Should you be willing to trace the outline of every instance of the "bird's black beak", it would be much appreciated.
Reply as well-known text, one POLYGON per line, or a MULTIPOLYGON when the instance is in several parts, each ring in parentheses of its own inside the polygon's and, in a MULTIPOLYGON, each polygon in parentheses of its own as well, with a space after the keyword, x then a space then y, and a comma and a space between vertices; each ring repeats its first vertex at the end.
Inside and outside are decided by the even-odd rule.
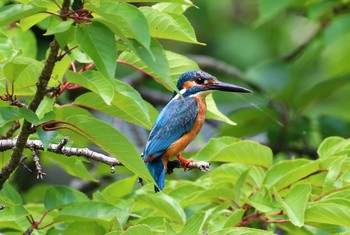
POLYGON ((231 92, 248 93, 252 93, 252 91, 248 89, 235 85, 234 85, 227 83, 219 81, 215 82, 217 83, 208 84, 207 87, 208 90, 213 90, 226 91, 231 92))

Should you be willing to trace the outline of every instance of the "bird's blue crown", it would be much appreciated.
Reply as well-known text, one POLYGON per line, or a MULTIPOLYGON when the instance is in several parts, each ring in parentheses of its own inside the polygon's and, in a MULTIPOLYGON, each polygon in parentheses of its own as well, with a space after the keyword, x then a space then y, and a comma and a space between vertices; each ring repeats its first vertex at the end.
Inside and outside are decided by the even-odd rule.
POLYGON ((215 79, 213 76, 206 72, 199 70, 190 70, 192 71, 188 71, 180 75, 177 82, 177 87, 179 90, 183 89, 183 87, 186 81, 195 81, 200 78, 204 79, 202 80, 209 79, 215 79))

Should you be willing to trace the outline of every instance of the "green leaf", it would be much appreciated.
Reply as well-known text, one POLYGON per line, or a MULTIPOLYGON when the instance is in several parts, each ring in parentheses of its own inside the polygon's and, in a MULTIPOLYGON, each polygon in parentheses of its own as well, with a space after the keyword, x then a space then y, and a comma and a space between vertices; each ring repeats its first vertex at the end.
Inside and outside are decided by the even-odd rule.
POLYGON ((19 205, 23 204, 23 200, 21 196, 16 190, 16 189, 7 182, 6 181, 1 191, 0 192, 0 203, 1 205, 10 206, 19 205))
POLYGON ((286 212, 292 224, 298 227, 300 227, 304 225, 304 215, 306 208, 307 203, 311 192, 311 186, 307 184, 299 184, 292 188, 292 190, 288 192, 284 198, 284 199, 281 198, 277 191, 273 192, 276 197, 277 202, 281 203, 282 206, 286 212))
POLYGON ((15 205, 13 206, 8 206, 1 210, 0 217, 0 223, 6 221, 8 224, 8 221, 18 221, 22 218, 30 214, 28 212, 22 205, 15 205))
POLYGON ((36 87, 35 85, 43 67, 43 63, 33 59, 27 57, 19 56, 6 63, 3 67, 3 72, 5 76, 9 81, 9 84, 14 81, 14 86, 16 90, 16 95, 33 95, 35 91, 36 87))
MULTIPOLYGON (((6 31, 7 37, 12 40, 13 49, 10 47, 13 51, 11 52, 16 53, 16 50, 22 56, 32 58, 36 58, 38 49, 37 47, 32 45, 37 45, 37 40, 34 33, 30 30, 26 31, 22 31, 19 27, 14 27, 7 30, 6 31)), ((11 59, 11 56, 6 57, 11 59)))
POLYGON ((211 234, 214 235, 221 235, 225 234, 226 235, 230 234, 239 235, 274 235, 274 233, 267 231, 258 229, 250 228, 227 228, 225 229, 220 230, 215 232, 211 234))
POLYGON ((87 196, 84 194, 78 191, 73 189, 66 186, 51 186, 46 192, 44 196, 44 204, 46 209, 50 210, 56 208, 61 208, 70 204, 74 204, 78 202, 87 201, 89 200, 87 196))
POLYGON ((137 202, 142 203, 140 204, 145 205, 149 208, 152 208, 158 215, 160 214, 166 217, 167 218, 177 222, 178 223, 184 224, 186 220, 186 216, 182 208, 178 202, 176 200, 169 196, 165 194, 161 193, 157 194, 139 194, 137 197, 137 202))
POLYGON ((45 153, 50 155, 51 156, 50 160, 57 164, 62 168, 69 174, 76 177, 83 179, 86 179, 95 182, 99 181, 88 171, 88 170, 84 164, 84 160, 80 158, 75 157, 71 157, 69 158, 64 156, 51 153, 45 153))
POLYGON ((105 102, 106 104, 110 105, 112 100, 113 100, 114 94, 113 84, 111 80, 103 75, 103 74, 97 71, 93 71, 91 70, 81 73, 77 73, 68 70, 66 74, 67 78, 67 81, 84 87, 92 91, 101 96, 101 97, 105 102))
POLYGON ((149 226, 145 225, 137 225, 133 226, 131 226, 124 232, 120 234, 122 235, 151 235, 153 234, 151 228, 149 226))
POLYGON ((11 5, 4 6, 0 8, 0 26, 7 25, 12 23, 23 18, 45 10, 45 8, 32 5, 28 4, 9 4, 11 5))
POLYGON ((196 160, 209 161, 228 162, 232 162, 241 163, 259 166, 268 167, 272 164, 272 151, 267 147, 260 144, 256 142, 243 140, 244 141, 237 141, 237 139, 228 137, 222 137, 224 138, 211 139, 207 145, 202 149, 192 158, 196 160), (225 142, 221 142, 222 139, 225 142))
POLYGON ((233 227, 239 223, 242 219, 245 212, 245 210, 243 209, 235 209, 231 215, 230 216, 225 223, 224 228, 233 227))
POLYGON ((134 176, 120 180, 117 181, 107 186, 106 188, 101 191, 101 195, 106 199, 106 202, 113 204, 117 202, 121 198, 129 194, 131 191, 136 181, 137 176, 134 176))
POLYGON ((125 95, 117 91, 111 104, 112 105, 107 105, 98 95, 92 92, 86 93, 78 97, 74 102, 74 104, 87 108, 89 108, 103 112, 110 115, 118 117, 126 121, 137 124, 146 128, 146 129, 150 129, 152 125, 148 112, 147 107, 145 104, 138 102, 139 101, 128 94, 125 95), (144 109, 144 108, 146 108, 146 113, 144 109))
POLYGON ((18 110, 20 109, 13 107, 0 107, 0 127, 2 127, 6 124, 20 118, 20 114, 18 110))
POLYGON ((203 43, 199 43, 196 38, 195 33, 191 25, 187 19, 184 15, 168 13, 167 12, 163 12, 151 7, 140 7, 141 12, 144 14, 147 19, 150 26, 150 30, 152 37, 167 39, 175 40, 204 45, 203 43))
POLYGON ((65 207, 55 216, 55 221, 72 221, 76 222, 85 221, 110 221, 116 218, 116 216, 120 214, 119 210, 115 207, 109 204, 103 202, 89 201, 79 201, 81 202, 76 202, 65 207))
POLYGON ((320 158, 330 157, 335 156, 341 156, 347 153, 349 153, 350 149, 350 141, 340 137, 328 137, 321 143, 317 151, 318 154, 320 158))
POLYGON ((190 217, 187 221, 182 231, 181 230, 181 234, 187 235, 196 234, 200 234, 204 224, 206 215, 205 216, 205 212, 198 212, 190 217))
POLYGON ((60 224, 56 226, 51 228, 46 234, 49 235, 60 235, 64 233, 65 234, 88 234, 103 235, 107 232, 105 228, 97 223, 92 221, 87 222, 82 222, 60 223, 60 224))
POLYGON ((305 212, 305 223, 311 223, 309 222, 320 223, 338 225, 350 227, 350 216, 349 212, 350 208, 347 204, 347 206, 339 204, 333 203, 328 203, 318 202, 308 207, 305 212))
POLYGON ((293 160, 288 160, 282 161, 272 166, 266 174, 263 184, 269 188, 274 187, 279 190, 311 174, 319 170, 319 163, 317 162, 304 159, 297 159, 293 160))
POLYGON ((135 41, 131 41, 134 49, 133 53, 129 52, 125 52, 121 53, 118 59, 119 63, 130 65, 146 72, 153 76, 155 80, 172 90, 177 90, 175 85, 170 76, 169 69, 169 64, 164 51, 162 47, 159 42, 152 38, 151 44, 149 50, 143 47, 135 41))
POLYGON ((76 41, 79 42, 80 48, 92 58, 97 68, 105 77, 110 79, 114 77, 116 66, 117 53, 116 50, 116 43, 114 35, 109 28, 98 22, 94 22, 90 25, 88 25, 77 27, 76 34, 76 41))
POLYGON ((165 51, 165 54, 169 64, 169 67, 170 75, 175 82, 181 74, 187 71, 194 70, 198 70, 200 69, 197 63, 194 61, 183 55, 170 51, 165 51))
POLYGON ((206 117, 210 119, 213 119, 225 122, 228 124, 232 125, 236 125, 236 123, 231 120, 225 115, 219 111, 213 98, 212 94, 209 94, 206 99, 207 107, 207 112, 206 117))
POLYGON ((324 181, 323 190, 324 193, 329 191, 335 188, 335 186, 334 184, 338 178, 338 177, 341 172, 343 163, 347 160, 347 157, 339 157, 333 161, 329 167, 328 172, 324 181))
POLYGON ((29 122, 35 125, 39 124, 39 119, 37 115, 31 110, 27 108, 20 108, 19 110, 19 114, 25 119, 29 122))
POLYGON ((40 128, 36 130, 39 138, 43 145, 45 151, 46 151, 49 145, 50 145, 57 135, 57 132, 55 131, 45 131, 41 128, 40 128))
POLYGON ((251 168, 249 168, 241 174, 235 183, 233 191, 234 191, 235 196, 234 201, 237 203, 239 203, 241 199, 242 189, 249 174, 251 168))
MULTIPOLYGON (((118 28, 118 32, 120 32, 125 36, 129 38, 133 38, 139 42, 144 48, 149 48, 151 40, 149 31, 149 27, 147 21, 145 17, 138 8, 130 4, 113 2, 104 2, 98 7, 88 4, 86 5, 86 9, 89 9, 93 11, 104 18, 113 25, 118 28)), ((120 34, 116 32, 118 36, 120 34)))
POLYGON ((74 22, 74 20, 72 19, 63 20, 59 17, 57 16, 51 16, 49 19, 48 27, 46 33, 44 34, 45 36, 50 35, 61 33, 68 31, 74 22))
POLYGON ((164 12, 176 14, 183 14, 188 8, 192 6, 193 5, 187 5, 179 3, 166 3, 162 2, 164 3, 157 3, 151 7, 159 11, 164 12))
POLYGON ((285 9, 287 7, 288 7, 291 1, 289 0, 277 0, 279 1, 271 0, 260 0, 259 3, 259 17, 256 23, 255 23, 257 26, 262 24, 269 20, 285 9))
POLYGON ((121 133, 117 130, 108 124, 95 118, 90 117, 82 115, 75 115, 66 118, 66 121, 74 125, 80 129, 84 131, 84 137, 88 139, 94 143, 112 156, 117 158, 121 163, 131 171, 142 178, 148 182, 154 182, 139 154, 132 143, 121 133))
POLYGON ((272 196, 270 190, 265 186, 260 187, 258 190, 253 196, 248 199, 249 204, 250 204, 259 211, 267 213, 268 212, 274 211, 276 208, 275 202, 273 201, 272 196))

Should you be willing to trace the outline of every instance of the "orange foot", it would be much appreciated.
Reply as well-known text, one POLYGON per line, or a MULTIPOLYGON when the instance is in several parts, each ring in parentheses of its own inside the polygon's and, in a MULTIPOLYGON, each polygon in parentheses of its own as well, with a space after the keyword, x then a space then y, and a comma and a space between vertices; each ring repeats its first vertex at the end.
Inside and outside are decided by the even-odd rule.
POLYGON ((179 160, 183 163, 183 166, 185 173, 187 169, 187 165, 191 162, 193 162, 193 160, 188 159, 184 158, 180 155, 178 155, 177 158, 179 160))

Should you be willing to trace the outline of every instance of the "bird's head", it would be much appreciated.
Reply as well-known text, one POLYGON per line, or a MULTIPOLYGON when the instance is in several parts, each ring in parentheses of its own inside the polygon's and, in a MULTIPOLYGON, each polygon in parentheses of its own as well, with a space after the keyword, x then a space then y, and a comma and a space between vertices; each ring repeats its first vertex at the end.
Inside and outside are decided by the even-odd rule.
MULTIPOLYGON (((221 91, 235 92, 246 93, 250 93, 252 92, 248 89, 238 86, 232 84, 226 83, 220 81, 215 77, 203 71, 198 70, 189 71, 184 73, 179 76, 177 83, 177 87, 182 95, 185 97, 190 96, 195 96, 204 97, 212 91, 218 90, 221 91)), ((172 97, 180 97, 175 91, 172 97)))

